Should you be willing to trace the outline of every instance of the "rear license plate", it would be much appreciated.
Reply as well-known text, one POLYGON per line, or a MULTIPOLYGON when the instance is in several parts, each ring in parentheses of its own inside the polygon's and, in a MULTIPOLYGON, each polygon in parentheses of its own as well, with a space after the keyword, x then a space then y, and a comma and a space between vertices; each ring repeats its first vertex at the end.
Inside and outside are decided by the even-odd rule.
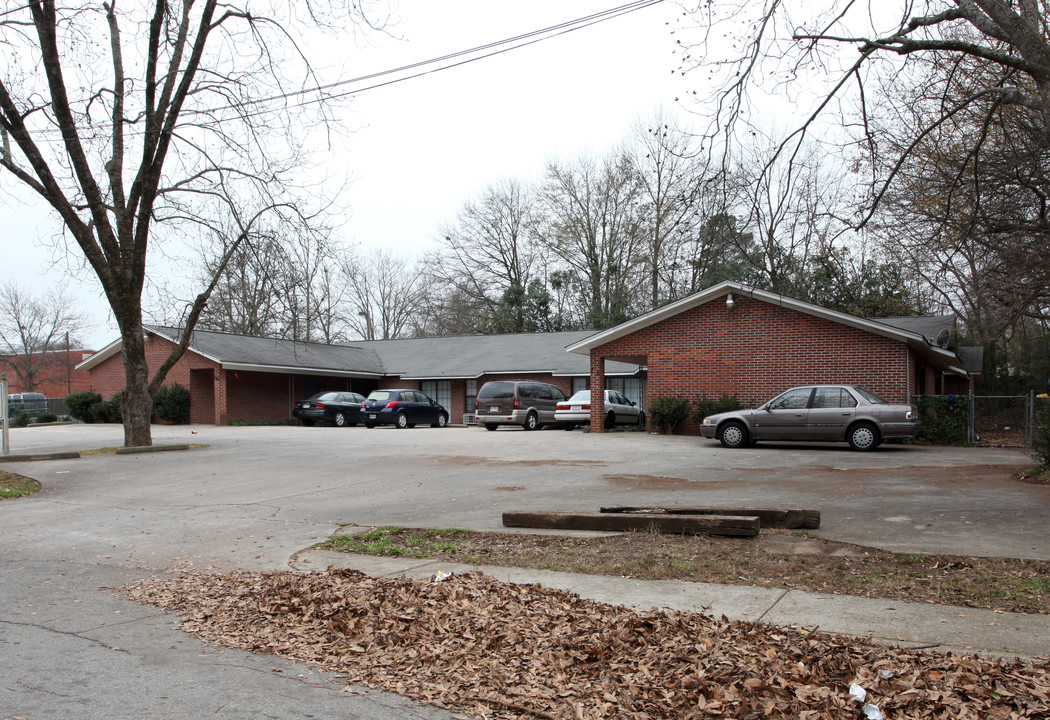
POLYGON ((499 412, 499 407, 497 406, 490 406, 490 412, 495 413, 499 412))
POLYGON ((581 410, 581 406, 577 405, 573 405, 572 408, 573 411, 579 411, 581 410))
POLYGON ((370 414, 369 417, 370 420, 375 420, 377 416, 374 414, 370 414))
POLYGON ((308 403, 304 403, 302 406, 303 409, 311 409, 312 405, 308 403))

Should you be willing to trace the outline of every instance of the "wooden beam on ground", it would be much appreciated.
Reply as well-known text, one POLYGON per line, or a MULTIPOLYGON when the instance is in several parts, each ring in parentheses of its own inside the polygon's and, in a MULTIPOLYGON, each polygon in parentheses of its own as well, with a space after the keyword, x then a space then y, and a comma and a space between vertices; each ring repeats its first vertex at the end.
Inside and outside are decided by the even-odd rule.
POLYGON ((645 514, 702 515, 758 516, 763 528, 794 529, 818 529, 820 525, 820 511, 802 509, 757 508, 694 506, 675 506, 669 507, 655 506, 615 506, 599 508, 601 513, 626 514, 640 513, 645 514))
POLYGON ((628 513, 617 514, 603 513, 536 512, 503 512, 503 525, 509 527, 522 527, 548 529, 588 530, 621 532, 634 531, 651 531, 675 534, 704 534, 749 537, 756 536, 761 528, 758 516, 697 515, 628 513))

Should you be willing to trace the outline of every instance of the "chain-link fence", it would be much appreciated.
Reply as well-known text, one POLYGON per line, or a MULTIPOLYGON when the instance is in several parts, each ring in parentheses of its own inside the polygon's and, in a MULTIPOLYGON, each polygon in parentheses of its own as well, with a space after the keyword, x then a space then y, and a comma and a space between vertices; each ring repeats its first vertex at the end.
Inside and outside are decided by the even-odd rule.
POLYGON ((970 422, 970 442, 988 446, 1015 447, 1031 447, 1033 443, 1038 413, 1037 404, 1041 410, 1046 398, 1036 397, 1033 392, 1026 395, 1010 396, 975 396, 971 397, 970 422))

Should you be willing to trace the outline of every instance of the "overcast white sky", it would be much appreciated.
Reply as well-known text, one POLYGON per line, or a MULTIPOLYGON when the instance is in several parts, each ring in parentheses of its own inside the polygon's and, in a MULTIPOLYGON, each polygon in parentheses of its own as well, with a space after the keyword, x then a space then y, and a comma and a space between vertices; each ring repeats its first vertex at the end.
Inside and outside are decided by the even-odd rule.
MULTIPOLYGON (((696 77, 681 78, 671 72, 677 66, 669 24, 682 14, 679 6, 666 2, 489 59, 356 95, 343 120, 353 131, 344 151, 331 154, 335 175, 347 172, 354 178, 343 201, 353 209, 341 228, 344 239, 364 247, 380 246, 410 257, 426 251, 442 224, 453 221, 464 202, 501 178, 539 178, 546 160, 607 151, 626 136, 633 122, 650 116, 661 106, 671 112, 696 77)), ((507 38, 614 7, 623 0, 531 0, 527 3, 507 3, 488 0, 397 0, 399 23, 391 32, 399 38, 374 38, 370 46, 348 47, 341 61, 348 77, 392 68, 507 38)), ((97 348, 118 337, 94 282, 71 279, 63 263, 53 267, 54 254, 45 241, 58 230, 57 222, 38 204, 18 202, 25 194, 14 195, 11 178, 0 175, 0 280, 13 279, 40 290, 53 283, 65 283, 97 317, 97 327, 84 338, 97 348)))

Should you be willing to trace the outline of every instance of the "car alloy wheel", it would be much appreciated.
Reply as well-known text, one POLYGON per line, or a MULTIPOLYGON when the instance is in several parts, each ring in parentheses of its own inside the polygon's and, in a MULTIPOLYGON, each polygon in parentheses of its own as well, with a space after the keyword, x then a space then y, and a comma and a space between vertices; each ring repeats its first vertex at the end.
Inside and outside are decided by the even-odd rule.
POLYGON ((407 416, 403 413, 398 413, 396 417, 396 427, 399 429, 403 429, 409 427, 407 416))
POLYGON ((535 430, 538 426, 538 416, 533 412, 529 412, 523 424, 523 428, 527 431, 535 430))
POLYGON ((347 423, 345 415, 341 412, 337 412, 334 416, 334 424, 338 427, 345 427, 347 423))

